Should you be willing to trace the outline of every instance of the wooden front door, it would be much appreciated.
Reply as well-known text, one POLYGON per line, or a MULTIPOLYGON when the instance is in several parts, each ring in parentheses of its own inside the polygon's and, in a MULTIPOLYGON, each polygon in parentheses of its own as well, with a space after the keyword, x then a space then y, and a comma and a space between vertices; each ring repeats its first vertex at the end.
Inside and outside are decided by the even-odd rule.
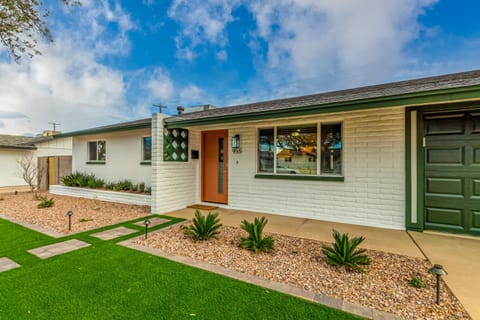
POLYGON ((210 131, 202 132, 202 201, 227 204, 228 202, 228 130, 219 130, 217 131, 210 131))

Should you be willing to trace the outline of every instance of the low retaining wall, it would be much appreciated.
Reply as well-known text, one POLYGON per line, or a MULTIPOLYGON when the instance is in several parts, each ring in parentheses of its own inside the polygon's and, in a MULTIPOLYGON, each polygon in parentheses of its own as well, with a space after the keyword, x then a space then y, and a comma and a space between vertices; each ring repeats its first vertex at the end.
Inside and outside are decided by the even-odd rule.
POLYGON ((127 204, 144 205, 151 206, 151 195, 139 194, 132 193, 111 191, 92 189, 74 187, 70 187, 59 185, 50 185, 49 190, 51 194, 62 195, 76 197, 114 202, 127 204))

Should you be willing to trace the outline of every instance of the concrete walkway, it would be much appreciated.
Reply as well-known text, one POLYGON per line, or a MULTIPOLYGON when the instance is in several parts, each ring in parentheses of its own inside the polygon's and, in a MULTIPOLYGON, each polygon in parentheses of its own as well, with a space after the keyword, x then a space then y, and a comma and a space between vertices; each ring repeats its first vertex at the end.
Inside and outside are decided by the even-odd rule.
POLYGON ((69 240, 41 247, 29 250, 28 252, 42 259, 46 259, 55 256, 84 248, 90 246, 91 244, 75 239, 69 240))
MULTIPOLYGON (((268 220, 265 231, 275 233, 321 241, 331 243, 333 240, 332 233, 332 229, 335 229, 342 233, 348 233, 352 236, 363 236, 367 239, 360 245, 365 248, 404 255, 421 258, 425 258, 422 253, 408 235, 406 231, 367 227, 347 224, 328 222, 302 218, 297 218, 279 215, 275 215, 248 211, 219 208, 211 211, 219 213, 221 223, 225 225, 238 227, 242 220, 246 219, 251 222, 255 217, 265 216, 268 220)), ((192 219, 196 210, 187 208, 168 213, 165 215, 187 219, 192 219)))
POLYGON ((480 319, 480 277, 478 273, 480 269, 480 238, 466 237, 460 237, 452 235, 414 232, 409 232, 427 256, 431 262, 443 265, 448 274, 443 279, 463 305, 473 319, 480 319))
POLYGON ((20 267, 21 266, 14 261, 6 257, 0 257, 0 272, 8 271, 9 270, 20 267))

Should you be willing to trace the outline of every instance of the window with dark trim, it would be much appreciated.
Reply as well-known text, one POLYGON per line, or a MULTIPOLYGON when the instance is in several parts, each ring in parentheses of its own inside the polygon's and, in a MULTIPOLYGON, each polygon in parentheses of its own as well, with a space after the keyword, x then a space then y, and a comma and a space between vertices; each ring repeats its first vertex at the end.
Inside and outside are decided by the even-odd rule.
POLYGON ((91 161, 105 162, 106 158, 106 141, 104 140, 100 140, 98 141, 89 141, 88 144, 88 160, 91 161))
POLYGON ((257 164, 257 173, 262 174, 287 175, 320 176, 331 175, 342 176, 342 123, 330 123, 322 124, 314 123, 308 124, 262 128, 258 129, 257 164))
POLYGON ((146 137, 143 137, 142 140, 142 161, 151 161, 152 157, 152 137, 150 136, 146 137))

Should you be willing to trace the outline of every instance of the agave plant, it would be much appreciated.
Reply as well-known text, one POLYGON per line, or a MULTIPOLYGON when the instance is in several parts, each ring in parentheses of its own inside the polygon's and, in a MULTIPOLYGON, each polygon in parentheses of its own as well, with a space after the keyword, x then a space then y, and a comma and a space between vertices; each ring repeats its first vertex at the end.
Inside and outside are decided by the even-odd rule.
POLYGON ((246 238, 242 237, 239 246, 242 248, 252 250, 256 253, 258 253, 261 251, 268 252, 273 249, 274 241, 271 237, 263 237, 263 230, 265 226, 268 221, 265 217, 259 218, 256 217, 253 223, 249 223, 247 220, 243 220, 240 226, 244 230, 250 235, 246 238))
POLYGON ((195 216, 192 221, 192 224, 184 228, 184 235, 191 236, 193 240, 207 240, 211 238, 216 238, 219 233, 219 228, 223 225, 219 223, 218 213, 209 212, 207 216, 202 215, 198 209, 195 212, 195 216))
POLYGON ((363 253, 367 250, 363 249, 357 249, 358 245, 364 241, 365 237, 357 237, 350 239, 348 234, 341 234, 336 230, 334 228, 333 233, 334 242, 332 246, 323 246, 321 251, 325 254, 327 263, 332 265, 343 266, 349 269, 353 269, 361 272, 365 271, 359 266, 370 265, 371 261, 369 257, 363 253))

